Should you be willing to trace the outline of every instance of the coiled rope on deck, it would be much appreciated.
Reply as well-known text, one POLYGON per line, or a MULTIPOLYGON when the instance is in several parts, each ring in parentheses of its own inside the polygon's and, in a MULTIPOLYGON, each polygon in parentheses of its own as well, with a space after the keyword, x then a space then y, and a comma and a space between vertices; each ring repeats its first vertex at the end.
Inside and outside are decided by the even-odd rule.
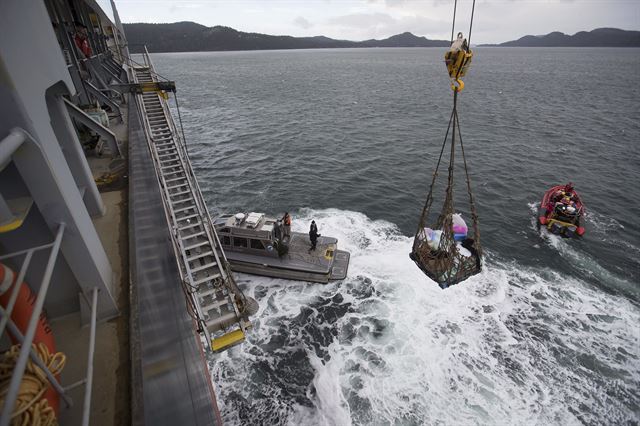
MULTIPOLYGON (((54 410, 44 396, 49 388, 50 384, 43 370, 29 360, 18 392, 18 396, 11 419, 11 425, 53 426, 58 424, 54 410)), ((4 406, 10 383, 20 351, 21 345, 14 345, 0 357, 0 407, 4 406)), ((58 375, 62 370, 66 362, 66 356, 60 352, 52 354, 44 343, 32 344, 33 349, 53 375, 58 375)))

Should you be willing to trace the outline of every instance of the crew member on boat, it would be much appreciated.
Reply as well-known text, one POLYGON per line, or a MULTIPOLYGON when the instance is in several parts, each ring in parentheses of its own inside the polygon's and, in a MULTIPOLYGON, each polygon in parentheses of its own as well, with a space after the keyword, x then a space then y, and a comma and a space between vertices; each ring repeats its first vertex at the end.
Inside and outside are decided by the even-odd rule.
POLYGON ((291 217, 288 212, 285 212, 284 216, 282 217, 282 221, 284 226, 283 239, 288 239, 289 241, 291 234, 291 224, 292 222, 291 217))
POLYGON ((311 244, 311 249, 309 250, 316 250, 317 240, 319 236, 320 238, 320 234, 318 232, 317 226, 314 220, 312 220, 310 227, 309 235, 311 244))

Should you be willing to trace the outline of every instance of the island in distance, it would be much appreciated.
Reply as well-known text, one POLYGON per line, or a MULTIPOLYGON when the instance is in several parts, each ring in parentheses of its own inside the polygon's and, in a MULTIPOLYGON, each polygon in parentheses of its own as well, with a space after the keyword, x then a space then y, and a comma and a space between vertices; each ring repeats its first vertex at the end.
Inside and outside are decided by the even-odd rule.
POLYGON ((337 40, 322 36, 306 37, 278 36, 238 31, 232 28, 221 26, 208 27, 192 22, 180 22, 168 24, 150 24, 142 23, 124 24, 124 29, 127 35, 131 53, 141 52, 142 45, 146 45, 150 52, 222 51, 331 48, 376 47, 447 47, 451 44, 449 40, 430 40, 424 37, 419 37, 407 32, 381 40, 367 40, 358 42, 345 40, 337 40))
MULTIPOLYGON (((146 45, 150 52, 181 52, 298 49, 329 48, 388 47, 449 47, 449 40, 432 40, 407 32, 379 40, 374 39, 362 41, 337 40, 322 36, 306 37, 278 36, 238 31, 232 28, 221 26, 208 27, 192 22, 179 22, 164 24, 133 23, 124 25, 132 54, 142 52, 142 46, 146 45)), ((570 36, 560 32, 555 32, 542 36, 528 35, 516 40, 494 45, 480 45, 484 46, 509 47, 640 47, 640 31, 630 31, 611 28, 600 28, 589 32, 583 31, 570 36)))
POLYGON ((631 31, 612 28, 599 28, 588 32, 584 30, 573 35, 568 35, 561 32, 553 32, 546 35, 538 36, 528 35, 516 40, 510 41, 496 45, 482 45, 486 46, 511 47, 640 47, 640 31, 631 31))

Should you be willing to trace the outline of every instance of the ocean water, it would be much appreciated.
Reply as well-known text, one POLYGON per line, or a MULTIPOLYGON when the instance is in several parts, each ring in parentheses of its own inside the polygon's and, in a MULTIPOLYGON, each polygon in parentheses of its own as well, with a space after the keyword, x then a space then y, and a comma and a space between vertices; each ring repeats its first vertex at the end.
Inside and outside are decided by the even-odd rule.
MULTIPOLYGON (((306 231, 313 218, 322 234, 338 237, 340 247, 352 253, 348 279, 324 286, 238 274, 239 285, 261 305, 245 344, 209 359, 224 423, 234 425, 609 424, 640 423, 640 213, 640 49, 518 49, 478 48, 459 100, 459 117, 480 223, 486 265, 482 273, 443 292, 407 258, 447 125, 453 100, 440 49, 365 49, 156 54, 152 58, 159 72, 177 83, 181 114, 194 168, 212 214, 259 211, 271 214, 293 213, 293 230, 306 231), (534 215, 545 188, 572 180, 587 206, 586 236, 579 240, 565 240, 536 229, 534 215)), ((456 208, 468 216, 464 178, 459 163, 456 174, 456 208)))

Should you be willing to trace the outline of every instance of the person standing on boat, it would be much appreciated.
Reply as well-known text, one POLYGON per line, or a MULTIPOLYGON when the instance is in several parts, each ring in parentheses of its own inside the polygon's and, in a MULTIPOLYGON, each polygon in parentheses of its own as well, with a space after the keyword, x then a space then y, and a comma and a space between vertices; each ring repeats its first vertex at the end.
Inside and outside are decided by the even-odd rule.
POLYGON ((292 223, 291 217, 288 212, 285 212, 284 216, 283 216, 282 220, 284 227, 284 232, 283 239, 290 239, 291 233, 291 221, 292 223))
POLYGON ((312 220, 310 227, 309 235, 311 243, 311 249, 309 250, 315 250, 316 248, 317 240, 320 235, 318 232, 317 226, 315 222, 315 221, 312 220))

